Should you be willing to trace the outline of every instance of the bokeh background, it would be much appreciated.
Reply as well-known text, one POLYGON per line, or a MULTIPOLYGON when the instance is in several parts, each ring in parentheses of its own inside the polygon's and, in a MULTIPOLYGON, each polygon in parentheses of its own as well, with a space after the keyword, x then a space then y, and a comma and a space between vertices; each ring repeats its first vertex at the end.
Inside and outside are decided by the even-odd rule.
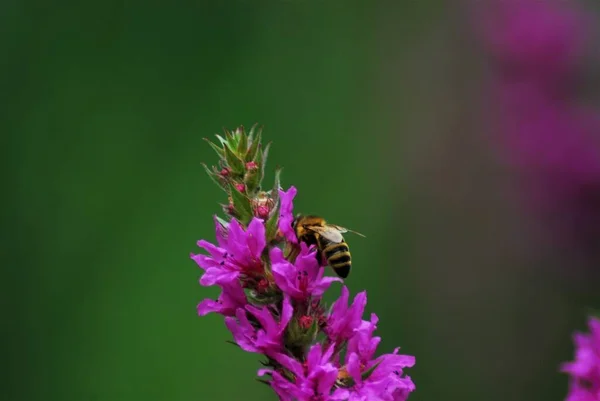
MULTIPOLYGON (((600 308, 599 249, 563 239, 561 229, 530 205, 520 165, 511 163, 488 115, 494 108, 494 96, 484 82, 497 71, 487 54, 468 4, 432 0, 397 2, 280 1, 60 2, 4 0, 0 6, 0 123, 3 176, 1 256, 3 260, 3 401, 276 400, 270 389, 254 381, 259 359, 224 342, 231 337, 218 316, 197 317, 196 304, 218 292, 198 286, 199 270, 189 257, 198 238, 214 239, 212 218, 224 196, 204 174, 200 162, 215 163, 215 155, 201 139, 239 125, 264 124, 264 139, 273 141, 268 182, 276 165, 284 166, 283 185, 298 187, 296 210, 324 215, 331 221, 365 233, 368 238, 350 237, 355 269, 346 283, 353 292, 368 290, 368 311, 380 315, 381 353, 400 345, 403 352, 417 356, 417 366, 409 371, 418 388, 410 400, 564 400, 568 379, 557 371, 559 363, 572 357, 571 332, 584 327, 588 308, 600 308)), ((598 103, 597 41, 591 32, 577 92, 593 109, 598 103)), ((597 3, 562 2, 582 8, 597 23, 597 3)), ((568 215, 575 205, 554 212, 555 216, 568 215)), ((556 138, 538 143, 548 147, 556 138)))

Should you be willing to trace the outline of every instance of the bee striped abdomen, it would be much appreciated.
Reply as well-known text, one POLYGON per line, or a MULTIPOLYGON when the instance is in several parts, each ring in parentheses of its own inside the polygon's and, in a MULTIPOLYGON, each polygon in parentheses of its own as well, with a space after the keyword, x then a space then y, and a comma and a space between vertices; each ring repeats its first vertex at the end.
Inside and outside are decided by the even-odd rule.
MULTIPOLYGON (((329 264, 340 277, 345 278, 348 276, 351 268, 351 255, 346 242, 336 243, 327 242, 326 244, 321 244, 323 249, 322 254, 329 264)), ((325 242, 324 240, 319 242, 325 242)))

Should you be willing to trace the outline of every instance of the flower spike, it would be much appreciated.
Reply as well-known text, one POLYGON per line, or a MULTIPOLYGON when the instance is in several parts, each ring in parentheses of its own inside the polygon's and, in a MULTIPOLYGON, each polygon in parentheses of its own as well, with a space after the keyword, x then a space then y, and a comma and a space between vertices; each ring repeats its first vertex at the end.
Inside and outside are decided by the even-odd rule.
POLYGON ((318 251, 314 246, 298 241, 294 228, 294 199, 298 191, 293 185, 285 192, 281 187, 281 168, 276 168, 273 188, 265 192, 261 189, 270 145, 261 146, 262 130, 254 125, 248 134, 242 126, 233 131, 224 130, 224 136, 216 135, 218 144, 207 140, 220 159, 215 167, 204 166, 211 180, 227 192, 227 202, 222 206, 227 218, 214 216, 216 243, 200 240, 197 245, 206 252, 189 255, 204 272, 200 279, 201 286, 218 286, 222 290, 217 300, 205 299, 197 305, 197 314, 202 316, 212 313, 222 315, 226 326, 234 337, 232 343, 247 352, 262 354, 267 360, 260 363, 265 367, 258 370, 258 381, 271 387, 281 401, 322 401, 345 400, 404 401, 415 388, 414 383, 402 370, 414 366, 414 356, 398 355, 398 350, 376 357, 375 352, 381 338, 373 336, 379 318, 373 313, 369 321, 361 320, 367 301, 366 291, 358 293, 349 307, 350 292, 344 285, 340 297, 329 309, 322 299, 324 294, 334 282, 342 282, 342 278, 327 276, 316 256, 318 251))

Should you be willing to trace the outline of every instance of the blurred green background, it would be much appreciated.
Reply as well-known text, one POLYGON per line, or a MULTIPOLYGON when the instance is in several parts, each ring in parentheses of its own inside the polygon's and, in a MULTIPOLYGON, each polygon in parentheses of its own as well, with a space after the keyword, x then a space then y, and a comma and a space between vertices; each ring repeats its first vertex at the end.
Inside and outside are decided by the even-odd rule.
POLYGON ((214 239, 212 218, 224 196, 204 174, 200 162, 216 163, 215 155, 201 139, 239 125, 265 124, 264 139, 272 142, 268 183, 275 165, 284 165, 283 185, 298 187, 296 210, 324 215, 331 221, 365 233, 368 238, 350 237, 355 269, 346 283, 353 293, 366 289, 369 295, 368 311, 380 315, 381 353, 398 346, 418 359, 410 373, 418 388, 410 400, 562 400, 567 390, 567 378, 557 372, 558 363, 571 358, 571 330, 584 327, 585 307, 599 305, 591 273, 598 260, 545 245, 535 239, 535 223, 521 210, 513 185, 514 172, 498 163, 476 120, 479 60, 459 9, 442 1, 380 2, 295 1, 59 2, 5 0, 0 6, 1 138, 4 189, 2 213, 3 301, 3 399, 8 401, 77 400, 162 400, 185 401, 276 400, 270 389, 254 381, 259 359, 224 342, 231 338, 219 316, 197 317, 196 304, 218 291, 198 286, 200 271, 188 257, 199 238, 214 239))

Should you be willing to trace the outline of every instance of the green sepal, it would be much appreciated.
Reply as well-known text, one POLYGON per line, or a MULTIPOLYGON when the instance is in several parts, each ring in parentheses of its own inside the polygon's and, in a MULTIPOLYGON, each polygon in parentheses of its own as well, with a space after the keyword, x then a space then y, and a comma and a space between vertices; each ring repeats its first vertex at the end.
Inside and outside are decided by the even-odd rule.
POLYGON ((237 147, 237 154, 243 157, 246 153, 248 149, 248 138, 245 131, 244 127, 242 125, 241 130, 241 131, 239 135, 237 147))
POLYGON ((227 228, 229 223, 225 220, 221 218, 220 217, 215 215, 215 217, 219 224, 221 224, 222 227, 226 229, 227 228))
POLYGON ((280 295, 276 293, 257 294, 255 290, 245 289, 245 293, 248 300, 251 304, 258 305, 270 305, 275 303, 280 300, 280 295))
POLYGON ((249 148, 246 155, 246 161, 255 161, 255 157, 256 158, 260 148, 261 141, 262 129, 259 129, 256 133, 256 135, 252 137, 249 148))
POLYGON ((248 136, 248 143, 251 144, 253 143, 255 133, 258 123, 254 123, 256 124, 253 124, 249 131, 248 136))
POLYGON ((219 180, 219 176, 215 171, 211 171, 205 163, 201 163, 203 167, 212 181, 223 190, 227 192, 226 186, 223 182, 219 180))
POLYGON ((361 374, 361 377, 363 381, 367 379, 379 365, 382 361, 381 359, 379 362, 378 362, 370 368, 361 374))
POLYGON ((263 177, 264 179, 265 168, 267 161, 268 156, 270 147, 271 146, 271 142, 269 142, 265 147, 265 148, 261 155, 261 162, 259 163, 257 162, 258 165, 260 169, 260 182, 262 182, 263 177))
POLYGON ((228 340, 225 341, 225 342, 233 345, 239 348, 240 346, 236 343, 232 341, 228 340))
POLYGON ((245 175, 244 178, 244 183, 246 187, 247 193, 252 195, 260 186, 260 179, 257 168, 254 170, 248 170, 245 175))
POLYGON ((262 379, 256 378, 255 380, 259 382, 263 383, 270 387, 271 387, 271 383, 269 381, 262 379))
POLYGON ((279 167, 277 167, 275 171, 275 178, 273 187, 271 191, 270 195, 273 200, 276 204, 279 200, 279 189, 281 189, 280 178, 283 168, 279 167))
POLYGON ((228 132, 228 145, 229 143, 231 149, 237 149, 238 144, 239 142, 241 130, 242 127, 238 127, 232 132, 228 132))
POLYGON ((228 143, 226 139, 221 136, 217 134, 215 135, 223 147, 227 145, 227 143, 228 143))
POLYGON ((229 145, 225 145, 224 148, 225 155, 225 159, 228 165, 232 170, 235 174, 242 175, 245 169, 245 164, 231 149, 229 145))
POLYGON ((253 215, 251 206, 250 201, 245 195, 236 189, 234 185, 229 184, 230 191, 234 208, 238 216, 238 220, 245 226, 249 223, 253 215))
MULTIPOLYGON (((233 136, 231 132, 225 128, 224 127, 224 132, 226 141, 224 145, 227 144, 234 145, 235 143, 233 136)), ((235 148, 235 146, 232 147, 235 148)))
POLYGON ((271 212, 271 216, 269 218, 266 223, 266 233, 267 243, 269 243, 274 240, 275 240, 278 228, 279 210, 280 206, 278 201, 275 206, 271 212))
MULTIPOLYGON (((212 142, 207 138, 203 138, 215 151, 219 156, 219 157, 223 158, 225 154, 224 155, 224 150, 212 142)), ((218 134, 217 137, 219 138, 218 134)))

